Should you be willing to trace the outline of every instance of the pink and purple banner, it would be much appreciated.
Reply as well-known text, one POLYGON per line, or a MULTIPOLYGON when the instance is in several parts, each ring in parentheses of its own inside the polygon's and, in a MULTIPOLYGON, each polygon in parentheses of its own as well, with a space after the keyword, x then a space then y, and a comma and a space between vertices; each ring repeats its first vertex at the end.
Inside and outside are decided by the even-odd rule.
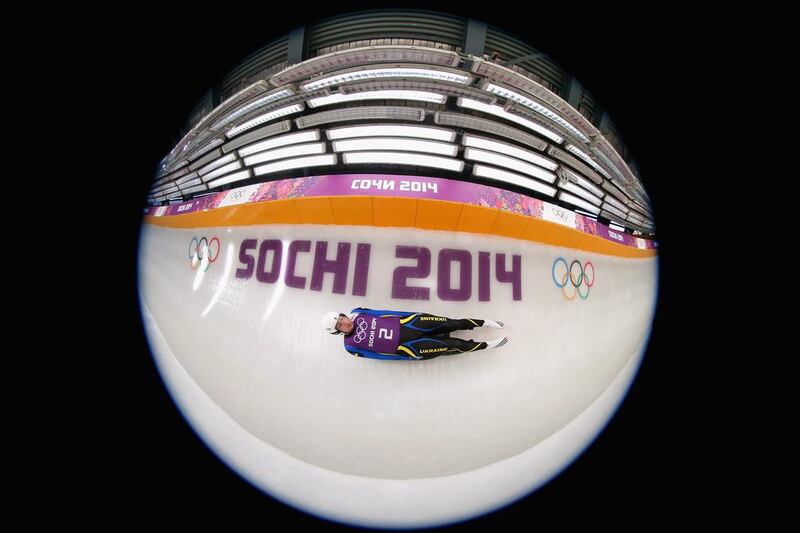
POLYGON ((145 215, 158 216, 172 216, 240 204, 305 197, 336 196, 376 196, 436 199, 494 208, 509 212, 538 218, 562 224, 592 235, 627 246, 643 249, 657 249, 657 242, 617 232, 591 218, 521 194, 485 185, 433 177, 368 174, 341 174, 303 177, 267 182, 221 192, 183 203, 145 209, 145 215))

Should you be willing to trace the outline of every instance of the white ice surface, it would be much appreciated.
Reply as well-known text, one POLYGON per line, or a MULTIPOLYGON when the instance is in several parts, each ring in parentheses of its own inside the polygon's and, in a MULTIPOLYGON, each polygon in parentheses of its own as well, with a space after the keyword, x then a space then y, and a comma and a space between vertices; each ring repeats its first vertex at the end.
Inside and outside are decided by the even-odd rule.
MULTIPOLYGON (((219 260, 204 275, 190 269, 186 251, 190 239, 205 232, 145 227, 141 261, 141 291, 148 334, 160 368, 178 405, 209 446, 252 483, 292 505, 338 521, 384 527, 413 527, 445 523, 481 514, 524 496, 565 467, 601 430, 624 395, 636 371, 647 338, 655 298, 656 260, 627 260, 507 239, 454 233, 394 229, 311 226, 272 226, 208 229, 223 242, 219 260), (501 349, 422 362, 386 362, 352 358, 341 347, 341 338, 322 334, 318 318, 329 309, 347 310, 358 305, 504 320, 509 343, 501 349), (329 240, 329 259, 337 241, 370 242, 373 247, 367 298, 332 294, 330 274, 319 292, 235 279, 241 238, 311 239, 312 253, 301 256, 296 272, 309 278, 314 240, 329 240), (507 285, 492 282, 492 302, 477 302, 477 283, 469 302, 439 302, 435 296, 436 252, 444 247, 523 254, 523 300, 514 302, 507 285), (386 282, 395 266, 410 261, 393 259, 395 244, 423 245, 433 250, 432 300, 428 302, 392 301, 386 282), (593 261, 598 277, 588 300, 566 301, 551 279, 552 260, 558 256, 593 261)), ((496 330, 475 330, 467 336, 478 339, 494 338, 496 330)))

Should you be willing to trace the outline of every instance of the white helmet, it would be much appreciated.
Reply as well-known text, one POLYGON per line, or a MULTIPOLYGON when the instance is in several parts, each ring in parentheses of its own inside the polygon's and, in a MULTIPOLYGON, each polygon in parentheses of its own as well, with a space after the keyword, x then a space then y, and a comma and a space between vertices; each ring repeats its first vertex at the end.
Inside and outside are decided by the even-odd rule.
POLYGON ((336 323, 339 317, 340 313, 332 311, 325 314, 322 322, 324 331, 331 334, 336 334, 340 333, 336 328, 336 323))

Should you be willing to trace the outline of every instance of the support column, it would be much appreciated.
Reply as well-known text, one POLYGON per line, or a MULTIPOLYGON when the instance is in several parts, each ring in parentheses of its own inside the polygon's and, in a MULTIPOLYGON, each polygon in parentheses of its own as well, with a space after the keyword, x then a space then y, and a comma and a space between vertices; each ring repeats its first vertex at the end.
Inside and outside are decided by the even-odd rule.
POLYGON ((482 58, 484 52, 487 27, 487 23, 475 19, 469 18, 468 20, 463 49, 464 53, 472 55, 477 57, 482 58))

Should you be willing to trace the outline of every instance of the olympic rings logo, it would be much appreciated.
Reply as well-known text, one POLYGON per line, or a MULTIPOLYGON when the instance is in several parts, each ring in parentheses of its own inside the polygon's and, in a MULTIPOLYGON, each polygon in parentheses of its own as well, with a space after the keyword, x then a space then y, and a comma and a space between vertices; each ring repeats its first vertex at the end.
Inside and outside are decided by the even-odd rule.
POLYGON ((205 264, 204 273, 210 266, 218 257, 220 249, 220 240, 216 237, 212 237, 210 241, 205 237, 197 238, 194 236, 190 242, 188 253, 191 263, 191 267, 194 271, 200 264, 205 264), (212 258, 213 244, 215 241, 217 245, 212 258))
POLYGON ((568 266, 567 261, 563 258, 559 257, 553 262, 552 273, 553 281, 557 287, 561 288, 565 298, 568 300, 574 300, 577 294, 584 300, 588 297, 591 288, 595 281, 595 273, 593 264, 588 261, 584 265, 577 259, 572 261, 568 266), (558 265, 563 263, 563 268, 557 268, 558 265), (568 291, 568 286, 572 286, 572 291, 568 291), (585 295, 582 290, 581 287, 585 287, 585 295), (580 269, 573 269, 577 265, 580 269))
POLYGON ((365 319, 359 317, 356 322, 356 333, 353 340, 357 343, 363 341, 366 337, 367 323, 365 319))

